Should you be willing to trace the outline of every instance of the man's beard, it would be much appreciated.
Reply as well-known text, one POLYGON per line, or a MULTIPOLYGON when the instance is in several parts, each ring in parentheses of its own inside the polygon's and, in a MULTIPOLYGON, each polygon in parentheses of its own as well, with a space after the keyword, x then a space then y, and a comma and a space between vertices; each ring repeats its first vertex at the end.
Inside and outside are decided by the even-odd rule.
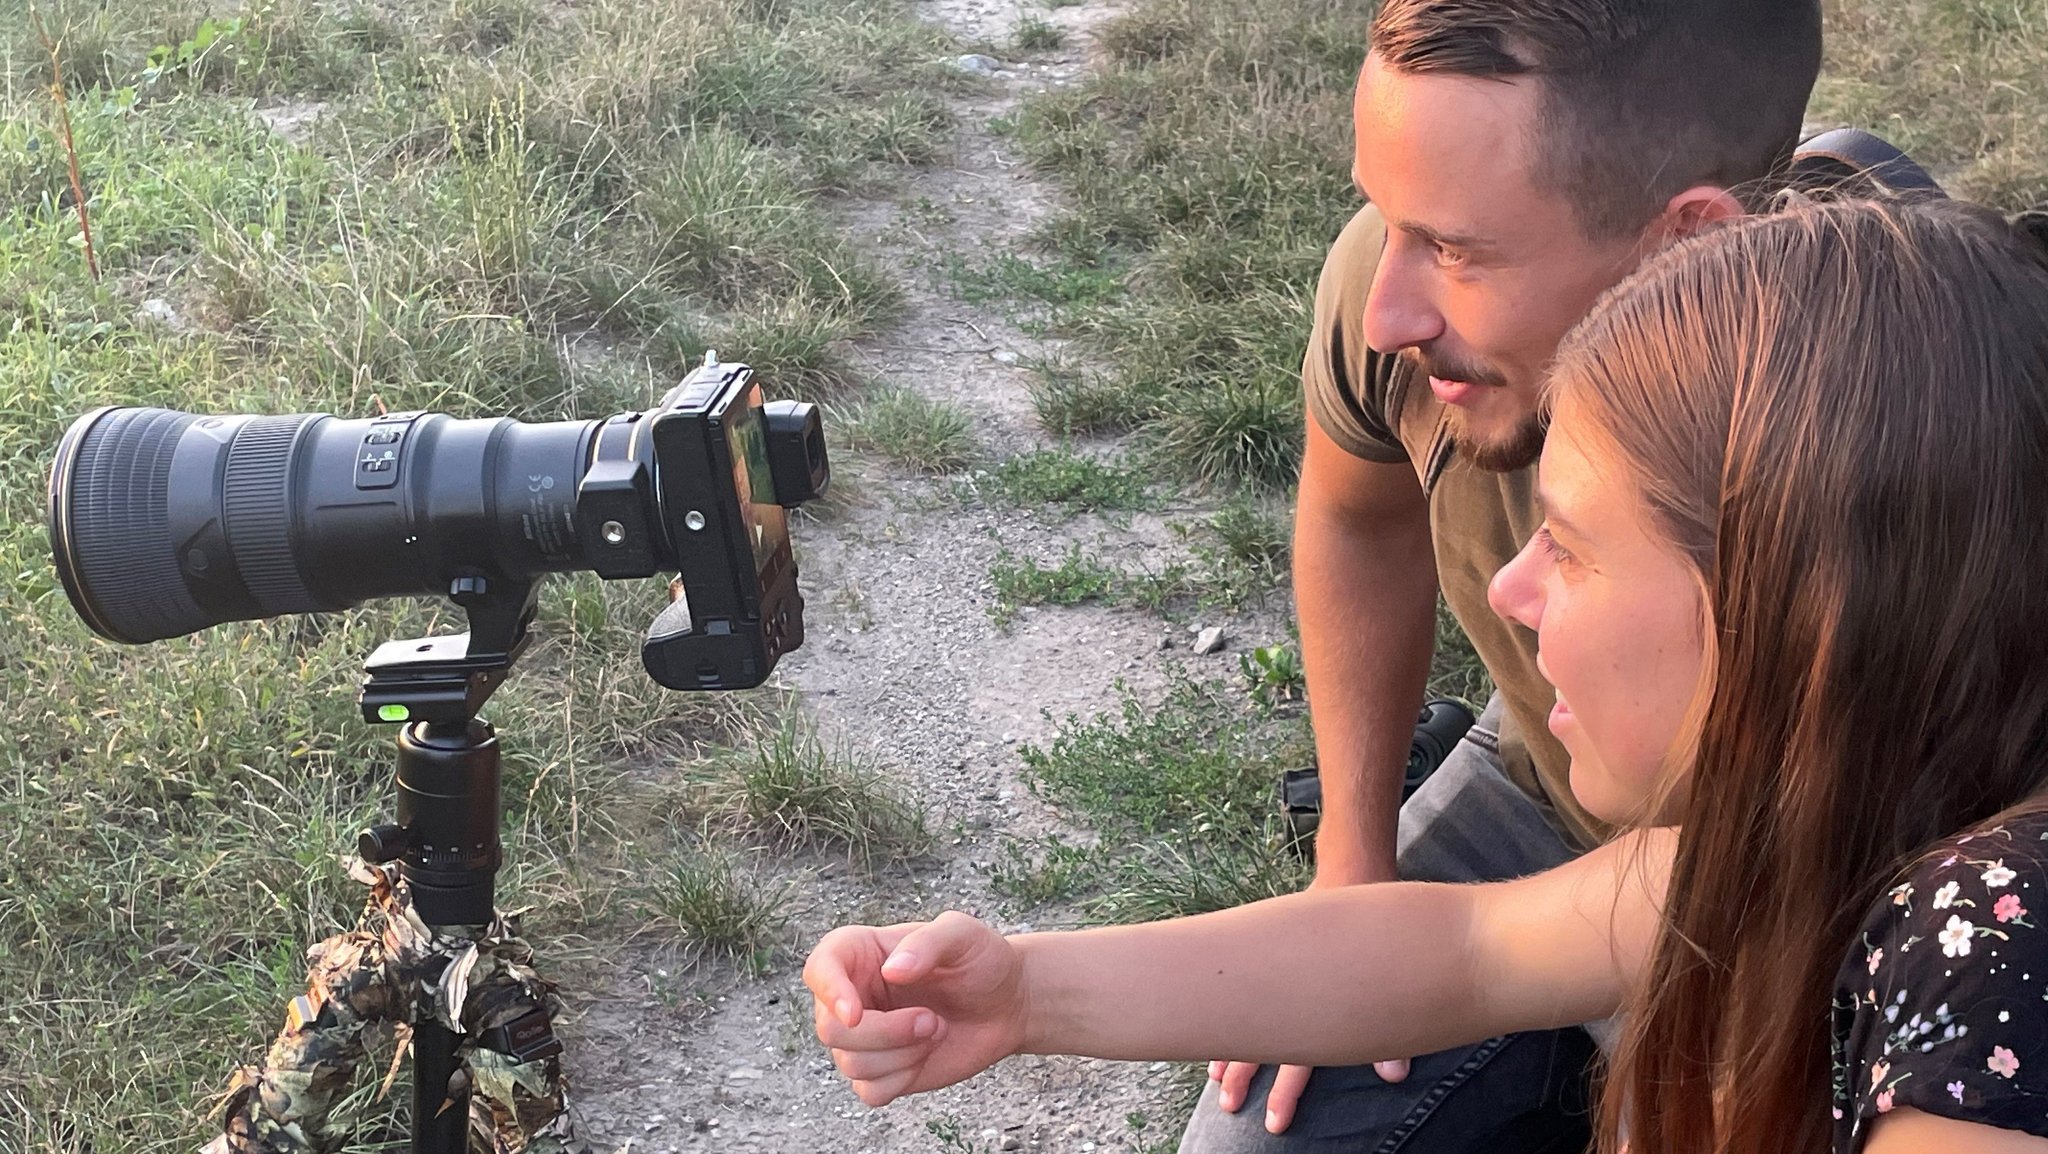
MULTIPOLYGON (((1532 465, 1540 458, 1548 423, 1540 413, 1532 413, 1516 423, 1503 437, 1483 438, 1469 429, 1469 414, 1457 405, 1445 405, 1453 439, 1462 453, 1480 469, 1497 472, 1512 472, 1532 465)), ((1442 380, 1466 382, 1482 388, 1506 388, 1505 374, 1481 363, 1463 360, 1420 348, 1403 350, 1402 356, 1421 374, 1442 380)))
POLYGON ((1452 438, 1462 453, 1480 469, 1495 472, 1512 472, 1531 466, 1539 459, 1545 442, 1547 423, 1540 415, 1533 414, 1520 421, 1501 438, 1481 439, 1467 429, 1467 414, 1453 406, 1448 406, 1452 438))

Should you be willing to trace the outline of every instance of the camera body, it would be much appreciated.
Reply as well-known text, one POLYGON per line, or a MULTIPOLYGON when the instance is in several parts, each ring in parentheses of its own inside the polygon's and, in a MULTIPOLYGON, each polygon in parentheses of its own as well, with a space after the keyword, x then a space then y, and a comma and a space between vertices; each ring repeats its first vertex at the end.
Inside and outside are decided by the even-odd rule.
POLYGON ((824 437, 814 405, 765 402, 750 368, 707 360, 651 410, 597 420, 537 423, 406 412, 348 420, 319 414, 202 416, 160 409, 107 408, 79 417, 60 442, 51 476, 49 523, 54 559, 73 606, 95 631, 115 641, 140 644, 235 620, 344 609, 380 596, 445 594, 468 611, 472 629, 459 646, 420 646, 407 666, 424 676, 453 660, 470 669, 510 661, 525 638, 539 580, 550 572, 590 570, 610 580, 674 573, 671 603, 649 630, 642 654, 650 676, 671 688, 712 689, 756 686, 804 636, 786 509, 821 494, 830 482, 824 437))

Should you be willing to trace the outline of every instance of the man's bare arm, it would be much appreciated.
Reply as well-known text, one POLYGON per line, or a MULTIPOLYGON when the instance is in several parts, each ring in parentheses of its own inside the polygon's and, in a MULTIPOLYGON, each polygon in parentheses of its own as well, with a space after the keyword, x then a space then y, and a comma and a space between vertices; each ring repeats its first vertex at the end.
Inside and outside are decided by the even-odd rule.
POLYGON ((1396 824, 1403 770, 1427 675, 1434 637, 1436 577, 1427 503, 1411 466, 1364 461, 1340 448, 1311 417, 1298 495, 1294 543, 1294 583, 1323 800, 1316 846, 1319 886, 1393 880, 1396 824))

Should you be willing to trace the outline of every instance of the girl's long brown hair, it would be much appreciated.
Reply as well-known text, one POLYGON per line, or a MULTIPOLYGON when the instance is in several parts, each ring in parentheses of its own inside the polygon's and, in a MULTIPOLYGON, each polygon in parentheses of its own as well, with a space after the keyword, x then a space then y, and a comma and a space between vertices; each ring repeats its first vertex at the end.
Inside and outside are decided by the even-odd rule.
POLYGON ((1587 419, 1648 499, 1653 527, 1698 568, 1709 618, 1709 673, 1690 774, 1669 803, 1682 828, 1661 934, 1607 1080, 1599 1146, 1645 1154, 1817 1151, 1829 1146, 1832 983, 1863 917, 1914 851, 2033 799, 2048 778, 2048 265, 2037 243, 1990 213, 1948 201, 1810 207, 1734 225, 1660 254, 1605 299, 1565 343, 1553 375, 1555 404, 1587 419))

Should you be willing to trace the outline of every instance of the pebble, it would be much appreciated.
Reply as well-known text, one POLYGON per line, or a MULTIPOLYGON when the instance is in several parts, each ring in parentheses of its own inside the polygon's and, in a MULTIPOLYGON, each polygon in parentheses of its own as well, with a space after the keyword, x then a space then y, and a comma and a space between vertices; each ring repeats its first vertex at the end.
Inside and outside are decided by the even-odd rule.
POLYGON ((1005 1134, 1000 1141, 1000 1151, 1013 1151, 1020 1150, 1023 1145, 1022 1139, 1017 1134, 1005 1134))
POLYGON ((726 1076, 729 1081, 755 1081, 763 1078, 763 1071, 755 1067, 744 1065, 733 1067, 726 1076))
POLYGON ((963 72, 979 75, 993 75, 1000 71, 1001 63, 991 57, 981 54, 966 54, 959 57, 953 62, 956 69, 963 72))
POLYGON ((1001 364, 1008 365, 1016 365, 1020 360, 1019 354, 1011 350, 1003 349, 995 351, 991 355, 992 359, 1001 364))
POLYGON ((182 329, 181 319, 173 306, 166 300, 159 298, 150 298, 143 301, 138 310, 141 315, 155 322, 173 329, 182 329))
POLYGON ((1223 632, 1221 626, 1213 626, 1201 630, 1193 647, 1195 654, 1206 655, 1219 651, 1223 646, 1223 632))

